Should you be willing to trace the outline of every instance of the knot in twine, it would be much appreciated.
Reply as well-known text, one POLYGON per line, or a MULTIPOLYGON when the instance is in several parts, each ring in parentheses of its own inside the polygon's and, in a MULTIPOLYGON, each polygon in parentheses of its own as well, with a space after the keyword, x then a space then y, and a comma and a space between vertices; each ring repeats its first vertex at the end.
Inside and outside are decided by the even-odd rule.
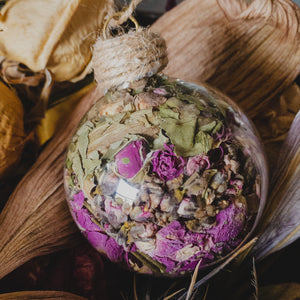
POLYGON ((168 61, 165 41, 156 33, 150 32, 148 29, 140 28, 135 31, 131 30, 126 34, 119 36, 107 38, 99 37, 94 45, 92 61, 92 67, 94 71, 95 80, 104 90, 124 84, 139 80, 146 77, 150 77, 159 72, 167 65, 168 61))

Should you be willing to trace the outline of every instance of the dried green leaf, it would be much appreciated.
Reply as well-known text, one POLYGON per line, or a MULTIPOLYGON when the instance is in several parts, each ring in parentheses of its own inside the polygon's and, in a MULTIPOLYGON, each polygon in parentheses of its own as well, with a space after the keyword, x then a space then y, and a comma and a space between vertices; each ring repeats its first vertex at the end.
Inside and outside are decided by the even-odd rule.
MULTIPOLYGON (((202 131, 200 131, 196 134, 195 139, 195 143, 194 148, 197 148, 197 152, 195 153, 205 153, 205 154, 210 150, 212 146, 213 138, 208 134, 202 131)), ((190 155, 195 155, 193 154, 192 154, 190 155)))
POLYGON ((154 140, 153 144, 153 148, 154 150, 158 149, 162 149, 165 143, 168 143, 170 141, 168 137, 161 131, 163 130, 160 130, 158 137, 154 140))
POLYGON ((93 174, 94 170, 98 167, 101 166, 101 159, 92 159, 84 158, 83 160, 82 158, 82 163, 84 170, 84 176, 85 178, 89 175, 93 174))
POLYGON ((84 172, 81 159, 79 153, 75 152, 73 158, 73 168, 74 172, 77 176, 77 178, 79 182, 79 186, 82 188, 83 186, 84 172))
MULTIPOLYGON (((205 124, 201 125, 199 128, 201 131, 206 132, 210 132, 214 129, 217 124, 217 122, 216 121, 212 121, 212 122, 205 124)), ((205 119, 207 119, 206 117, 205 119)))

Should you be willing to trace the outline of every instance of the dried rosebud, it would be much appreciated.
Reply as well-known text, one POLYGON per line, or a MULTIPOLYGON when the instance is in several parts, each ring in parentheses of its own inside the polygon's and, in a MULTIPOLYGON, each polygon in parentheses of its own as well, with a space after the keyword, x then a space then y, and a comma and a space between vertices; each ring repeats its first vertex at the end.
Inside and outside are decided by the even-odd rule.
POLYGON ((187 175, 191 176, 193 174, 197 172, 197 173, 206 169, 208 169, 210 168, 210 164, 209 157, 203 154, 202 154, 191 157, 190 157, 187 163, 186 169, 187 175))
POLYGON ((184 160, 182 157, 178 156, 173 152, 174 147, 175 146, 171 145, 164 144, 164 148, 167 150, 159 150, 155 151, 152 157, 153 171, 158 175, 160 179, 166 181, 171 180, 178 177, 179 175, 183 173, 184 167, 184 160))

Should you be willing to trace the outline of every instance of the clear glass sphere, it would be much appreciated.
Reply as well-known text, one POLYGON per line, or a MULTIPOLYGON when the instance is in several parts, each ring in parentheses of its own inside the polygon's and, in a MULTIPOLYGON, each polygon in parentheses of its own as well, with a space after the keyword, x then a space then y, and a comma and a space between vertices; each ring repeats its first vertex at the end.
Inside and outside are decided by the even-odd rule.
POLYGON ((264 204, 267 190, 267 169, 264 154, 256 133, 249 121, 236 105, 226 97, 208 86, 192 84, 162 76, 155 76, 132 84, 126 87, 111 90, 95 104, 82 120, 69 145, 64 172, 65 188, 70 211, 78 227, 93 247, 108 257, 111 261, 119 263, 138 273, 173 276, 180 276, 192 272, 200 260, 200 268, 216 263, 240 246, 253 229, 264 204))

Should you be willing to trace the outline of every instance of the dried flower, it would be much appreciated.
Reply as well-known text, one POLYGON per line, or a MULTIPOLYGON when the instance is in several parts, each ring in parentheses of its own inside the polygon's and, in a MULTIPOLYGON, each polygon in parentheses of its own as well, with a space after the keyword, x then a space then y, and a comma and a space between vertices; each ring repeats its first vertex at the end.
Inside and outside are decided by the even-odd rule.
POLYGON ((178 177, 179 175, 183 173, 184 167, 184 160, 182 157, 178 156, 173 152, 175 146, 171 145, 164 144, 164 146, 165 150, 158 150, 153 153, 152 159, 153 171, 158 175, 160 179, 166 181, 171 180, 178 177))
POLYGON ((210 168, 210 164, 209 157, 203 154, 201 154, 190 158, 189 159, 187 163, 186 169, 187 175, 191 176, 193 173, 197 172, 197 173, 206 169, 208 169, 210 168))

